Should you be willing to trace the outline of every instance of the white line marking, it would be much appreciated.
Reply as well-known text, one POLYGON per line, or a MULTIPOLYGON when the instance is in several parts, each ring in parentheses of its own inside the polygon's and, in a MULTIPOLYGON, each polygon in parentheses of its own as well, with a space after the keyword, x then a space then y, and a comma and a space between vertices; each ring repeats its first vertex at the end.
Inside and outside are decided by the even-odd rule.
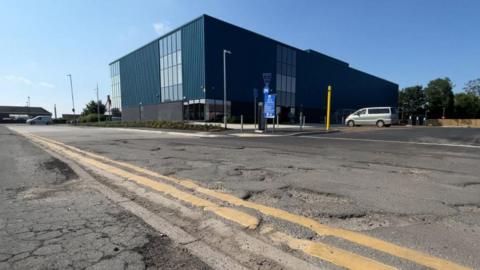
POLYGON ((353 141, 374 142, 395 143, 405 144, 422 145, 440 146, 455 147, 472 148, 479 149, 480 145, 476 145, 456 144, 444 144, 438 143, 418 142, 400 141, 392 140, 388 140, 366 139, 349 138, 333 137, 326 137, 306 136, 297 136, 302 138, 323 139, 338 140, 353 141))

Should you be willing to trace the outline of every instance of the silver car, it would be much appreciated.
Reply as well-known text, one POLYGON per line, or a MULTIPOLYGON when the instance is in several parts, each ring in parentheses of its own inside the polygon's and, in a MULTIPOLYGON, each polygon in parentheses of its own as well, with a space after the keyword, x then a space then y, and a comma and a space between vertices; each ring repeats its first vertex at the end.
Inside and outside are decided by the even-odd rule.
POLYGON ((31 125, 36 124, 43 124, 47 125, 52 124, 52 120, 50 116, 37 116, 33 118, 27 120, 26 123, 31 125))
POLYGON ((396 108, 390 107, 371 107, 369 108, 363 108, 349 115, 345 120, 345 124, 351 127, 358 125, 375 125, 378 127, 390 126, 390 125, 398 123, 398 116, 396 108))

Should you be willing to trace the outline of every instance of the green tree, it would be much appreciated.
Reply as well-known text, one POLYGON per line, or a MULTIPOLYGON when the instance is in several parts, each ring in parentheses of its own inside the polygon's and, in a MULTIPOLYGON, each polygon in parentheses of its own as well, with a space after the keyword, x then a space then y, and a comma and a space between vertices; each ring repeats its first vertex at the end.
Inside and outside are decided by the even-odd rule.
POLYGON ((473 80, 471 80, 465 84, 464 89, 465 92, 468 93, 472 93, 478 96, 480 96, 480 78, 473 80))
POLYGON ((452 116, 454 109, 454 103, 453 84, 449 78, 439 78, 429 82, 427 86, 424 91, 428 107, 429 113, 430 118, 438 118, 442 117, 444 110, 446 117, 452 116))
POLYGON ((423 91, 423 87, 419 85, 408 87, 402 89, 399 93, 399 107, 402 113, 405 117, 409 115, 421 113, 423 111, 425 103, 425 96, 423 91))
MULTIPOLYGON (((93 114, 97 114, 97 102, 96 102, 92 100, 90 102, 86 104, 86 106, 83 110, 82 115, 87 116, 85 115, 93 114)), ((102 115, 105 113, 106 109, 105 105, 100 101, 98 101, 99 108, 100 110, 100 114, 102 115)))
POLYGON ((480 97, 475 94, 476 93, 470 92, 465 93, 459 93, 455 95, 455 113, 456 117, 461 118, 471 119, 480 117, 480 97))

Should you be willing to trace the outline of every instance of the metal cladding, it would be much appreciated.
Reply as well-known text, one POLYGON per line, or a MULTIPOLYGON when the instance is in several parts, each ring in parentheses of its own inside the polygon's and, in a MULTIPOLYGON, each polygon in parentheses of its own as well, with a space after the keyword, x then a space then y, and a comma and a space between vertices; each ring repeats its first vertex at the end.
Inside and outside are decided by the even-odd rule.
MULTIPOLYGON (((134 113, 140 111, 136 108, 141 103, 148 106, 148 110, 156 110, 145 114, 157 119, 165 119, 167 108, 182 108, 182 106, 162 106, 174 102, 182 103, 185 111, 180 113, 186 119, 210 120, 223 113, 223 63, 222 53, 225 48, 233 53, 226 58, 227 82, 227 101, 231 115, 239 117, 242 113, 247 121, 253 119, 253 88, 264 89, 262 73, 272 73, 270 91, 277 94, 277 107, 282 121, 296 118, 300 112, 307 116, 307 122, 322 122, 325 114, 328 85, 332 85, 332 123, 338 122, 347 114, 361 107, 378 106, 397 106, 398 85, 350 67, 348 63, 342 61, 312 50, 301 50, 209 16, 204 15, 172 31, 112 63, 120 62, 121 102, 123 112, 129 112, 124 119, 135 119, 134 113), (193 109, 192 104, 202 104, 193 109)), ((261 95, 257 101, 263 101, 261 95)))

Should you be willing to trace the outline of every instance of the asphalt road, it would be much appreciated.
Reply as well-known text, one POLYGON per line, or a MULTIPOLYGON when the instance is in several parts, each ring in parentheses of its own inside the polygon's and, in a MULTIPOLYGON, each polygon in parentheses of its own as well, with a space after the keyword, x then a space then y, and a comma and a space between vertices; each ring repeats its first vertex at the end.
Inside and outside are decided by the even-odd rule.
POLYGON ((140 219, 116 205, 99 193, 92 189, 65 163, 51 156, 27 140, 0 125, 0 269, 8 270, 13 269, 210 269, 204 263, 173 243, 166 235, 152 229, 140 219))
MULTIPOLYGON (((407 128, 375 129, 358 132, 354 130, 329 134, 311 134, 300 136, 254 137, 244 138, 231 136, 207 138, 163 134, 145 131, 93 128, 75 128, 63 126, 40 127, 14 126, 16 130, 45 137, 117 160, 137 165, 165 175, 194 179, 210 189, 230 193, 245 200, 280 208, 292 213, 311 218, 329 226, 355 231, 461 264, 476 269, 480 268, 480 167, 480 130, 461 128, 407 128)), ((264 216, 264 222, 273 224, 292 236, 328 243, 365 256, 377 259, 401 269, 423 269, 421 266, 331 237, 318 236, 305 228, 264 216)))

